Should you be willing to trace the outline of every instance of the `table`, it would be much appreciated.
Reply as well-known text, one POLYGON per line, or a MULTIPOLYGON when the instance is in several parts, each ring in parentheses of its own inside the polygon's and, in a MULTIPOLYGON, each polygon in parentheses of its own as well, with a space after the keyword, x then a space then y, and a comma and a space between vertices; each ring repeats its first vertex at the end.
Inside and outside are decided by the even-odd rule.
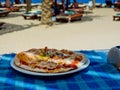
POLYGON ((107 63, 106 58, 107 60, 107 52, 105 51, 100 51, 90 50, 88 51, 84 50, 82 51, 78 51, 84 53, 88 57, 90 61, 90 65, 85 69, 76 73, 68 75, 62 76, 47 77, 39 76, 35 76, 23 74, 12 69, 10 65, 10 61, 14 58, 16 54, 14 53, 0 55, 0 90, 119 90, 120 88, 120 72, 112 65, 107 63))

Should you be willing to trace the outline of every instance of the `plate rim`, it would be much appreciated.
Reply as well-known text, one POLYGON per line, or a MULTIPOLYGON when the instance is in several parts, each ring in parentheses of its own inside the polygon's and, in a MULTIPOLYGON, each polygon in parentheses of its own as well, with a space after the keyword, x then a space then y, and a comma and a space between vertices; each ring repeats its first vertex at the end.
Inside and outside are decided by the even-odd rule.
POLYGON ((86 59, 86 63, 85 61, 84 64, 79 67, 79 68, 65 72, 57 73, 49 73, 35 72, 23 69, 15 65, 14 61, 15 57, 10 63, 11 67, 15 70, 25 74, 37 76, 58 76, 62 75, 71 74, 82 70, 88 67, 90 63, 90 60, 84 55, 85 56, 84 59, 86 59))

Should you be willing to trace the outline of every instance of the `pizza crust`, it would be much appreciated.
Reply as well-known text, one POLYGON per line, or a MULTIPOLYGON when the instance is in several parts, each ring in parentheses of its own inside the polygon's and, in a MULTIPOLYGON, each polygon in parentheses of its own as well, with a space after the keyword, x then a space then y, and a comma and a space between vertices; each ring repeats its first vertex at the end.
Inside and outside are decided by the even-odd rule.
POLYGON ((55 73, 66 72, 72 70, 74 68, 63 68, 51 70, 46 69, 34 68, 31 67, 20 63, 20 60, 16 57, 14 60, 15 65, 23 69, 28 70, 33 72, 37 72, 48 73, 55 73))

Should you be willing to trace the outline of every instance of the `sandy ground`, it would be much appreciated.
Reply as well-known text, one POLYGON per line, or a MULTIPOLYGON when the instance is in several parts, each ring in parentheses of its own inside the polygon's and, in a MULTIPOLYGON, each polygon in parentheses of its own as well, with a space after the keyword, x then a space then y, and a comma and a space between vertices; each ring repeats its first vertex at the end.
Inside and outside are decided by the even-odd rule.
MULTIPOLYGON (((3 21, 9 23, 26 26, 28 25, 32 27, 30 27, 24 30, 0 35, 0 54, 9 53, 16 53, 21 51, 26 50, 33 48, 39 48, 47 46, 47 47, 52 48, 62 49, 77 50, 92 50, 105 49, 109 49, 114 46, 119 45, 120 45, 120 21, 113 21, 113 17, 112 17, 116 12, 111 8, 97 8, 93 10, 93 13, 89 14, 84 14, 84 15, 81 21, 79 21, 68 23, 58 23, 50 27, 42 25, 40 25, 40 21, 38 20, 24 20, 22 16, 18 15, 19 16, 15 15, 10 17, 10 16, 4 18, 0 18, 0 21, 3 21)), ((16 14, 16 12, 12 13, 10 14, 16 14)))

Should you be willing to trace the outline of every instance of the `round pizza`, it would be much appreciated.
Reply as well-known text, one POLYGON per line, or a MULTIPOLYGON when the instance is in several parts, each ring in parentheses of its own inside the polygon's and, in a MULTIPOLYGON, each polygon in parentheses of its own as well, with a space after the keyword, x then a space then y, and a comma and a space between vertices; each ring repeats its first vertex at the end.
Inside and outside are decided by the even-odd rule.
POLYGON ((50 49, 46 47, 44 48, 37 49, 33 48, 35 49, 29 49, 31 50, 24 51, 17 53, 15 57, 14 62, 16 66, 21 68, 27 70, 35 72, 50 73, 56 73, 65 72, 79 68, 80 66, 86 63, 86 59, 83 58, 85 58, 84 54, 79 53, 63 49, 61 50, 54 49, 50 49))

